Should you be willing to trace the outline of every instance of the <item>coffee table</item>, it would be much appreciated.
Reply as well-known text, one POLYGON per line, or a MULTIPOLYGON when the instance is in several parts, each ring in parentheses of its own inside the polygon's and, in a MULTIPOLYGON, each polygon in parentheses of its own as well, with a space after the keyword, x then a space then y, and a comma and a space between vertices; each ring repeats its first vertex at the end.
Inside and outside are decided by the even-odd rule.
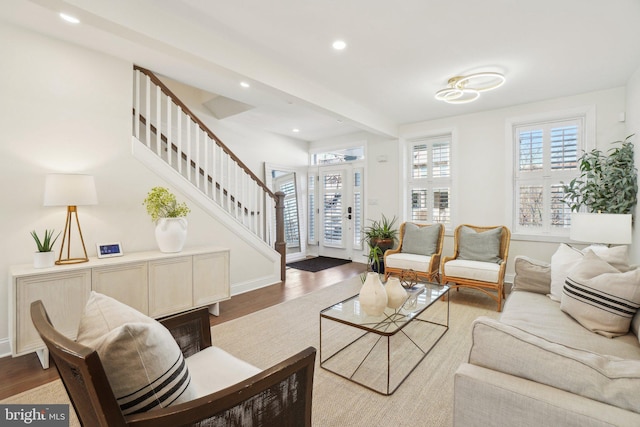
POLYGON ((448 330, 449 318, 449 309, 448 286, 429 282, 416 285, 410 290, 408 300, 397 310, 386 308, 382 316, 369 316, 361 310, 358 294, 329 307, 320 312, 320 367, 376 392, 385 395, 392 395, 426 356, 448 330))

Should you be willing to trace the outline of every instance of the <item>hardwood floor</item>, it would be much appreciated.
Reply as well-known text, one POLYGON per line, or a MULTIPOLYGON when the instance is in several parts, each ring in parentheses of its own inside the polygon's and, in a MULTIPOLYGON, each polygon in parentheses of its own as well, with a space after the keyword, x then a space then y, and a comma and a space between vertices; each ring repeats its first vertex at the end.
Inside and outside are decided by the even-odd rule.
MULTIPOLYGON (((359 263, 350 263, 314 273, 293 269, 286 269, 286 284, 277 284, 235 296, 227 301, 223 301, 220 305, 220 316, 210 316, 211 325, 219 324, 285 301, 291 300, 311 292, 331 285, 359 274, 366 270, 366 265, 359 263)), ((31 354, 14 358, 10 357, 0 358, 0 400, 57 379, 58 375, 53 363, 50 369, 42 369, 36 354, 31 354)))

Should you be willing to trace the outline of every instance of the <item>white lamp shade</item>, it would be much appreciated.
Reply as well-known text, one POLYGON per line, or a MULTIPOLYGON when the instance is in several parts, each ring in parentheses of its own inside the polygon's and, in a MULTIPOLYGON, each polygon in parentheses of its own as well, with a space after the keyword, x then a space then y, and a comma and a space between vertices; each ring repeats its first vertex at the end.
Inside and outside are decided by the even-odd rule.
POLYGON ((74 174, 48 174, 45 179, 44 206, 68 206, 91 205, 97 204, 97 198, 94 177, 90 175, 74 174))
POLYGON ((605 244, 632 244, 632 214, 626 214, 588 213, 572 213, 571 218, 570 239, 575 241, 605 244))

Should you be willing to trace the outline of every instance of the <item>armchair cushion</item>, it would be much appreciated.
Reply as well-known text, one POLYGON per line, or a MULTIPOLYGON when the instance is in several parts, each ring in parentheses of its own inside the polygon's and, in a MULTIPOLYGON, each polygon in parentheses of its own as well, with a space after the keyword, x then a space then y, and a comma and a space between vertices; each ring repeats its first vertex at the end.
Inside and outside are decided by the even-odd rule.
POLYGON ((428 226, 419 226, 408 221, 405 225, 401 251, 402 253, 417 254, 419 255, 430 256, 437 251, 441 224, 436 224, 428 226))
POLYGON ((459 231, 458 252, 458 259, 467 260, 498 263, 501 262, 500 253, 500 246, 501 242, 502 228, 497 228, 481 232, 479 232, 467 226, 462 226, 459 231))
POLYGON ((589 330, 608 337, 613 337, 627 334, 633 317, 640 306, 640 270, 634 270, 622 273, 591 251, 587 251, 581 261, 570 271, 564 286, 560 308, 589 330))
POLYGON ((215 346, 211 346, 204 349, 185 359, 191 375, 193 388, 197 397, 201 397, 241 382, 263 371, 244 361, 237 358, 225 351, 215 346))
POLYGON ((410 253, 406 253, 402 252, 402 253, 391 254, 386 257, 386 263, 385 268, 394 268, 404 270, 412 270, 420 272, 427 272, 430 266, 431 256, 427 256, 410 253))
POLYGON ((114 299, 92 291, 81 319, 77 342, 96 349, 111 387, 123 414, 127 415, 146 411, 192 400, 196 397, 188 368, 179 347, 169 331, 158 322, 121 303, 114 299))
POLYGON ((492 283, 497 283, 499 279, 500 265, 492 262, 470 261, 472 260, 454 259, 443 264, 445 276, 453 278, 457 277, 461 278, 492 283))

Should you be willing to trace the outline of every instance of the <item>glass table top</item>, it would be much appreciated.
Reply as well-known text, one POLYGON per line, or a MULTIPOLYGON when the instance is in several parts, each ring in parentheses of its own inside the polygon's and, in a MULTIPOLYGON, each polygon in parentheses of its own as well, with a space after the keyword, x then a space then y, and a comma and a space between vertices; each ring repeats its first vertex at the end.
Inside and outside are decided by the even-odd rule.
POLYGON ((360 308, 359 294, 333 305, 321 311, 319 316, 383 335, 393 335, 449 291, 449 286, 432 283, 421 283, 407 290, 408 296, 407 300, 398 310, 387 307, 381 316, 369 316, 360 308))

